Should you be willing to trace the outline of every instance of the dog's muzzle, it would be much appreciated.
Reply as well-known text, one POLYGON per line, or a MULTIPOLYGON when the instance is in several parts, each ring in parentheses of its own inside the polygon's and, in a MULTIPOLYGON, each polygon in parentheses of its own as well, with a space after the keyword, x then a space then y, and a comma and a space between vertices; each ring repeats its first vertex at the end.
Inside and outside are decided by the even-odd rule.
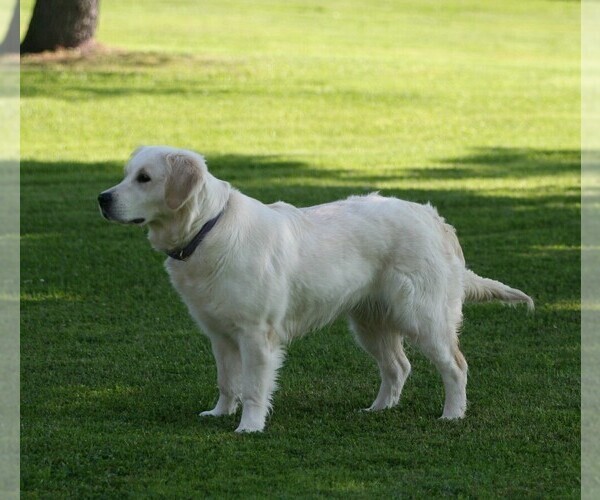
POLYGON ((117 215, 113 214, 113 203, 114 199, 113 194, 109 191, 101 193, 98 197, 98 203, 102 214, 104 218, 111 221, 115 221, 124 224, 130 224, 139 225, 145 222, 145 218, 136 218, 129 220, 125 220, 121 218, 117 215))

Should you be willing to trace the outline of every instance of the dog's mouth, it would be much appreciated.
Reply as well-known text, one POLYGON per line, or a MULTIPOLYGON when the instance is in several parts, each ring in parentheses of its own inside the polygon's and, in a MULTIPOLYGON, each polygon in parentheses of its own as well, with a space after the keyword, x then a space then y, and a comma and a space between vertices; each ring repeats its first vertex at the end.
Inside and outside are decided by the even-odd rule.
POLYGON ((106 220, 123 224, 137 225, 141 225, 146 221, 145 218, 136 218, 129 220, 123 220, 116 217, 108 210, 103 207, 100 207, 101 213, 106 220))
POLYGON ((107 211, 104 207, 100 206, 101 215, 107 220, 112 221, 113 219, 113 218, 108 210, 107 211))

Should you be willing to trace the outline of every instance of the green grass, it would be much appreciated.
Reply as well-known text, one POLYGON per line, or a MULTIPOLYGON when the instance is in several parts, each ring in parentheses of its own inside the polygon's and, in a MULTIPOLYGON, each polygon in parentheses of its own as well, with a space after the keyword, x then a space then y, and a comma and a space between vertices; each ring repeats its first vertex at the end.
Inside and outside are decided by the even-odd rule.
MULTIPOLYGON (((580 323, 579 88, 579 5, 573 1, 446 2, 422 1, 231 2, 102 2, 99 41, 122 50, 90 60, 27 60, 22 67, 21 301, 22 487, 25 497, 390 497, 579 497, 579 327, 580 323), (476 272, 521 288, 537 300, 536 314, 489 304, 466 307, 461 343, 470 368, 468 417, 462 422, 440 422, 444 390, 435 369, 414 349, 407 351, 414 368, 398 408, 375 414, 357 413, 374 399, 379 381, 375 364, 354 345, 343 321, 292 344, 265 434, 235 436, 236 418, 201 420, 196 414, 216 401, 215 370, 208 342, 200 335, 168 281, 159 255, 151 251, 142 231, 106 224, 94 204, 97 193, 118 181, 129 152, 138 145, 155 143, 186 146, 206 153, 212 172, 265 203, 282 199, 303 206, 376 190, 415 201, 431 201, 458 230, 468 263, 476 272)), ((24 17, 32 2, 22 2, 24 17)))

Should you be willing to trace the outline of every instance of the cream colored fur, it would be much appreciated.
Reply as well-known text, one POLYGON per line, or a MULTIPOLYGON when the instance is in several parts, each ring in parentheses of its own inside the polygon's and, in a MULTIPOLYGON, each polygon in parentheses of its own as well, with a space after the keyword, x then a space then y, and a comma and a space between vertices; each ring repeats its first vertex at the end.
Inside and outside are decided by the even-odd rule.
POLYGON ((201 414, 214 417, 234 413, 241 402, 243 411, 237 431, 263 431, 285 350, 291 340, 329 323, 342 314, 347 316, 358 343, 377 361, 381 377, 381 388, 369 410, 379 410, 396 405, 411 368, 403 349, 403 339, 410 339, 435 365, 441 374, 446 393, 442 419, 463 418, 466 408, 467 365, 457 343, 464 300, 481 301, 495 299, 510 303, 524 302, 531 308, 534 302, 522 292, 481 277, 467 269, 454 229, 441 218, 433 207, 374 194, 301 209, 282 202, 266 205, 245 195, 210 174, 202 157, 194 152, 161 146, 138 148, 128 163, 124 180, 106 192, 114 198, 104 216, 122 223, 136 221, 148 227, 150 244, 158 251, 170 251, 186 245, 205 223, 223 211, 222 217, 187 262, 168 258, 165 265, 172 282, 199 326, 211 341, 218 372, 219 399, 214 408, 201 414), (140 171, 151 179, 140 183, 140 171))

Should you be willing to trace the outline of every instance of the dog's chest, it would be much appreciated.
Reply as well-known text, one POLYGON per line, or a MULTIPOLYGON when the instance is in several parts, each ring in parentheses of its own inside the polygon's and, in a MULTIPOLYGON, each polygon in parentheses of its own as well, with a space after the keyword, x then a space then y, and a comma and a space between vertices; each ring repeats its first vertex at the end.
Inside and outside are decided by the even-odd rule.
POLYGON ((207 272, 196 266, 191 263, 176 261, 172 259, 168 259, 164 265, 170 277, 171 282, 176 291, 179 293, 186 303, 192 301, 196 303, 206 302, 210 297, 211 281, 207 272))
POLYGON ((164 265, 170 277, 172 285, 179 294, 192 316, 203 330, 218 333, 230 332, 234 326, 231 320, 230 311, 223 311, 223 307, 230 309, 231 305, 224 295, 221 284, 214 280, 206 268, 175 261, 169 259, 164 265))

